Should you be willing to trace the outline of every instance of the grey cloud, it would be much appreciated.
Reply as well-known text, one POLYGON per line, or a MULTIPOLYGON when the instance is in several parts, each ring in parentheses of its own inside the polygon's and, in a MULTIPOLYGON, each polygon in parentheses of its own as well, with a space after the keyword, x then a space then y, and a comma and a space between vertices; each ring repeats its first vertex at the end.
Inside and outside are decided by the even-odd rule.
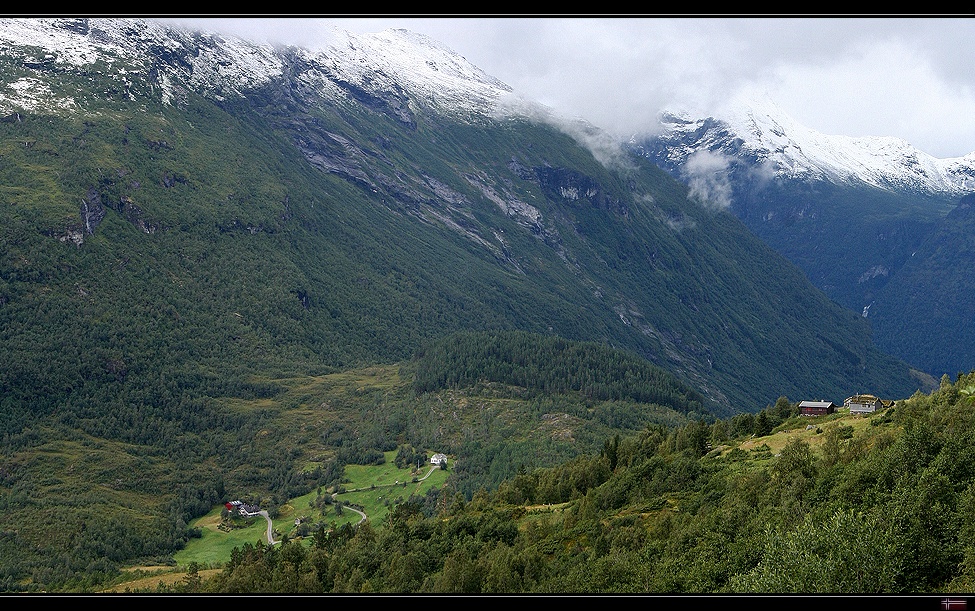
POLYGON ((404 28, 431 36, 525 96, 550 106, 563 116, 580 117, 622 138, 654 131, 659 110, 676 104, 712 115, 739 90, 760 85, 770 91, 785 111, 817 132, 854 136, 877 135, 900 137, 928 154, 943 158, 963 156, 975 151, 975 70, 975 21, 968 17, 793 18, 729 17, 682 18, 662 17, 495 17, 274 18, 186 19, 178 20, 259 40, 296 44, 314 49, 333 26, 358 33, 377 32, 390 27, 404 28), (895 50, 900 56, 892 59, 888 50, 895 50))
POLYGON ((724 209, 730 206, 732 202, 732 192, 728 177, 729 159, 725 156, 707 151, 698 151, 689 157, 682 169, 682 173, 689 187, 689 196, 707 207, 724 209))

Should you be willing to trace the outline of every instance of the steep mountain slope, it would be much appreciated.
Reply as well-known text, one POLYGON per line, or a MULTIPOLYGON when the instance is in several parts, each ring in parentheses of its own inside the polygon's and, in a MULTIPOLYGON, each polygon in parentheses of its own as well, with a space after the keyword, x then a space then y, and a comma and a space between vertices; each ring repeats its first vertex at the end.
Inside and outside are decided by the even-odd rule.
MULTIPOLYGON (((504 110, 507 89, 443 49, 401 31, 339 45, 317 57, 300 49, 274 49, 122 20, 6 23, 10 43, 38 40, 45 48, 8 45, 6 144, 8 200, 10 242, 4 311, 15 320, 57 281, 66 315, 41 326, 54 342, 91 333, 86 301, 104 328, 119 320, 109 313, 127 300, 151 304, 156 313, 131 338, 180 337, 179 346, 192 346, 221 323, 225 337, 237 337, 233 325, 244 325, 263 349, 208 337, 199 350, 215 362, 280 359, 329 366, 407 358, 423 339, 456 328, 520 328, 608 342, 635 350, 700 387, 719 409, 755 410, 782 394, 840 396, 853 387, 871 387, 888 394, 909 394, 915 385, 904 368, 870 349, 866 326, 829 305, 794 272, 753 240, 733 218, 686 202, 682 190, 653 171, 633 165, 609 170, 564 134, 504 110), (49 282, 18 281, 39 253, 52 258, 49 282), (41 92, 17 108, 10 92, 41 92), (806 302, 799 319, 791 303, 806 302), (361 70, 368 57, 376 66, 361 70)), ((11 375, 4 386, 19 393, 71 365, 31 359, 9 351, 11 375)), ((106 361, 141 362, 121 341, 81 371, 104 371, 106 361)), ((35 354, 16 325, 7 325, 8 343, 35 354)), ((83 341, 75 348, 81 360, 92 358, 83 341)), ((42 403, 57 404, 57 392, 42 403)), ((126 303, 127 316, 140 309, 126 303)))
MULTIPOLYGON (((264 46, 130 20, 12 20, 0 21, 0 373, 0 419, 4 423, 0 555, 7 584, 34 574, 35 583, 107 570, 133 558, 167 558, 189 535, 185 522, 221 501, 229 485, 281 499, 294 487, 314 486, 341 448, 329 428, 339 416, 356 415, 345 434, 367 451, 402 442, 409 423, 436 420, 433 400, 407 396, 391 407, 381 389, 355 387, 338 410, 313 389, 293 400, 284 389, 354 368, 404 363, 425 346, 456 331, 511 330, 596 342, 635 354, 675 375, 702 400, 645 409, 670 421, 758 411, 781 396, 839 399, 859 390, 899 399, 926 385, 903 363, 875 349, 866 320, 832 302, 732 215, 692 201, 685 187, 645 159, 620 154, 616 164, 604 164, 565 131, 532 118, 546 114, 437 44, 406 32, 343 38, 323 53, 264 46), (314 415, 296 433, 291 412, 314 415)), ((476 446, 491 420, 457 433, 469 454, 503 451, 476 446)), ((554 406, 540 400, 524 428, 541 430, 554 406)))
MULTIPOLYGON (((910 279, 892 282, 930 234, 937 231, 962 196, 975 190, 975 153, 958 159, 936 159, 895 138, 856 138, 822 135, 802 126, 769 102, 746 100, 725 117, 700 119, 680 112, 662 115, 663 134, 632 143, 637 151, 688 184, 696 196, 727 207, 759 237, 804 270, 812 282, 840 304, 869 318, 882 309, 885 319, 874 324, 876 345, 934 375, 969 370, 975 362, 975 352, 963 338, 969 331, 971 320, 962 313, 937 315, 941 323, 930 341, 916 343, 917 334, 902 335, 905 328, 916 327, 917 320, 933 318, 934 302, 918 303, 909 311, 898 308, 913 292, 910 279)), ((956 252, 942 251, 940 262, 930 261, 935 268, 958 269, 956 252)), ((944 281, 965 283, 964 278, 952 275, 944 281)))
POLYGON ((971 299, 975 292, 975 280, 972 276, 972 262, 975 258, 975 215, 973 209, 975 195, 967 195, 931 230, 881 291, 869 313, 878 337, 882 337, 892 353, 904 355, 915 355, 916 362, 929 364, 930 371, 943 371, 952 375, 970 371, 975 360, 975 302, 971 299), (935 344, 930 338, 947 338, 951 340, 935 344))

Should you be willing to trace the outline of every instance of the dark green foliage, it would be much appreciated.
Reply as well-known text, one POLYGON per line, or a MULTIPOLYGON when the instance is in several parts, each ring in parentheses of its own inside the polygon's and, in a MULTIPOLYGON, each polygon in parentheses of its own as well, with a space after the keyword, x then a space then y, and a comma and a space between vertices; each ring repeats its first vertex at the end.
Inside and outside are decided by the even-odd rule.
POLYGON ((397 453, 394 460, 394 464, 400 468, 421 467, 427 462, 428 458, 426 452, 417 450, 408 444, 397 447, 397 453))
POLYGON ((898 430, 861 429, 874 443, 856 458, 829 466, 803 441, 792 440, 767 466, 742 471, 734 459, 697 458, 690 452, 674 452, 672 444, 683 432, 672 430, 666 440, 654 426, 639 435, 607 441, 602 452, 554 467, 519 474, 490 493, 480 492, 469 502, 444 503, 436 516, 425 517, 416 505, 401 505, 382 527, 319 536, 320 543, 307 552, 280 550, 280 556, 267 557, 268 550, 245 548, 218 577, 198 584, 201 593, 278 591, 299 584, 302 592, 481 593, 835 594, 923 594, 964 591, 975 577, 972 570, 971 523, 975 474, 970 457, 975 423, 968 397, 957 390, 975 385, 975 373, 928 396, 917 395, 898 407, 898 430), (275 569, 284 558, 292 557, 298 576, 275 569), (256 574, 259 564, 274 569, 274 577, 256 574), (531 519, 526 512, 541 505, 546 513, 531 519), (607 453, 617 454, 617 470, 610 471, 607 453), (861 493, 856 500, 847 493, 855 489, 861 493))
POLYGON ((774 407, 774 412, 780 421, 785 420, 791 417, 799 415, 799 410, 798 403, 793 404, 786 396, 781 396, 776 401, 774 407))
MULTIPOLYGON (((730 167, 731 211, 757 236, 803 270, 812 283, 838 303, 871 321, 877 346, 934 376, 968 370, 975 359, 972 325, 973 306, 969 297, 973 289, 970 268, 972 249, 972 216, 971 195, 959 200, 949 195, 931 195, 868 185, 834 184, 825 180, 768 180, 748 162, 740 161, 730 167)), ((672 166, 666 148, 650 144, 640 148, 678 177, 679 169, 672 166)))
POLYGON ((975 331, 971 322, 975 316, 975 306, 970 297, 975 289, 971 271, 971 263, 975 250, 975 197, 969 195, 959 201, 956 207, 946 214, 916 247, 903 265, 878 294, 877 302, 870 312, 878 346, 937 376, 945 373, 952 375, 969 370, 975 359, 975 331))
POLYGON ((495 382, 527 389, 531 395, 558 394, 577 392, 588 398, 601 401, 622 400, 659 404, 685 414, 704 412, 703 397, 671 374, 635 355, 590 342, 572 342, 559 337, 541 336, 520 332, 488 332, 455 333, 420 350, 415 358, 417 362, 415 388, 420 393, 449 388, 468 388, 480 382, 495 382))
POLYGON ((759 412, 754 421, 754 427, 752 431, 754 435, 759 437, 767 435, 771 433, 774 426, 767 411, 764 410, 759 412))

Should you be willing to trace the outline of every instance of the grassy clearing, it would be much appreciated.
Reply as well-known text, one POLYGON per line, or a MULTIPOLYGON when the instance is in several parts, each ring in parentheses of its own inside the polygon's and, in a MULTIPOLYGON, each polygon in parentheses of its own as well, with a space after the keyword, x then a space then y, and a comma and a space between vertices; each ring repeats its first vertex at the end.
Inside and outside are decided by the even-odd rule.
POLYGON ((408 500, 410 496, 423 497, 429 489, 442 487, 449 473, 428 463, 415 472, 412 468, 398 469, 393 462, 396 452, 385 452, 386 462, 382 465, 372 466, 352 465, 346 466, 346 473, 349 483, 344 486, 345 492, 339 495, 339 499, 346 503, 350 503, 362 508, 373 524, 381 524, 393 506, 408 500))
MULTIPOLYGON (((841 436, 870 443, 871 436, 879 432, 878 425, 893 426, 887 409, 870 414, 850 414, 848 408, 839 408, 834 414, 813 417, 801 416, 793 417, 779 425, 770 435, 733 440, 715 448, 707 455, 707 459, 726 458, 733 460, 727 467, 733 472, 739 474, 758 471, 769 467, 787 444, 796 439, 807 443, 813 455, 821 456, 823 444, 832 430, 847 429, 841 436)), ((679 507, 680 499, 673 495, 666 501, 675 508, 679 507)))
POLYGON ((219 528, 222 521, 221 514, 224 507, 219 506, 190 525, 199 529, 203 536, 198 539, 192 539, 184 549, 173 556, 178 566, 185 567, 193 561, 203 566, 218 567, 230 559, 231 551, 246 544, 266 543, 266 520, 261 516, 235 521, 239 527, 228 531, 219 528))
MULTIPOLYGON (((190 525, 201 532, 202 536, 191 540, 184 549, 173 556, 177 567, 134 567, 128 570, 139 577, 107 590, 113 592, 153 590, 159 584, 174 584, 186 577, 186 567, 193 562, 208 569, 200 571, 201 576, 217 571, 229 560, 233 549, 247 544, 266 543, 266 520, 261 516, 235 522, 238 527, 228 531, 221 528, 223 506, 219 506, 190 525)), ((396 452, 386 452, 383 465, 349 465, 346 469, 346 483, 342 485, 345 491, 334 497, 343 504, 351 504, 361 509, 372 523, 381 524, 394 506, 407 500, 412 495, 423 497, 429 489, 442 486, 448 477, 449 472, 426 464, 418 471, 409 468, 399 469, 393 464, 396 452)), ((348 508, 337 510, 337 505, 319 502, 323 496, 332 494, 334 490, 317 490, 290 500, 279 508, 272 520, 275 537, 279 542, 285 535, 290 539, 306 540, 310 545, 312 537, 299 537, 296 521, 300 519, 314 523, 324 523, 330 528, 360 521, 361 516, 348 508)))
MULTIPOLYGON (((153 567, 137 568, 133 572, 139 575, 139 577, 102 591, 102 593, 112 593, 145 592, 155 590, 159 585, 170 586, 179 583, 186 579, 188 573, 168 567, 163 568, 153 567)), ((219 573, 221 569, 207 569, 198 571, 199 576, 204 579, 219 573)))
POLYGON ((798 438, 808 443, 814 452, 818 451, 824 441, 828 430, 839 427, 852 427, 855 436, 860 436, 871 426, 875 419, 884 417, 884 410, 868 415, 851 415, 847 408, 841 408, 835 413, 827 416, 807 417, 795 417, 784 423, 770 435, 761 437, 754 437, 738 443, 733 443, 716 449, 721 456, 725 455, 735 447, 748 452, 762 451, 766 445, 771 456, 777 455, 790 440, 798 438))
MULTIPOLYGON (((134 578, 103 591, 120 593, 153 591, 160 585, 171 585, 179 583, 187 577, 186 569, 192 561, 207 569, 198 571, 202 578, 217 572, 230 558, 233 549, 247 544, 266 543, 266 520, 261 516, 251 518, 241 527, 228 531, 220 529, 223 506, 218 506, 206 515, 193 522, 190 526, 200 529, 202 536, 189 542, 185 548, 173 556, 177 567, 132 567, 128 569, 134 578)), ((344 503, 353 504, 365 512, 371 522, 380 524, 396 504, 407 500, 411 494, 423 496, 429 488, 443 486, 449 473, 436 467, 426 479, 418 480, 430 471, 429 464, 415 476, 410 469, 397 469, 391 462, 396 452, 388 452, 386 456, 388 463, 376 466, 352 466, 347 489, 356 491, 339 494, 336 498, 344 503)), ((285 534, 291 539, 305 540, 311 545, 312 537, 298 537, 295 519, 302 518, 324 522, 333 528, 348 523, 359 523, 361 516, 347 507, 336 512, 336 504, 322 505, 315 502, 322 495, 333 491, 312 491, 281 506, 276 517, 272 521, 276 540, 280 541, 285 534)))

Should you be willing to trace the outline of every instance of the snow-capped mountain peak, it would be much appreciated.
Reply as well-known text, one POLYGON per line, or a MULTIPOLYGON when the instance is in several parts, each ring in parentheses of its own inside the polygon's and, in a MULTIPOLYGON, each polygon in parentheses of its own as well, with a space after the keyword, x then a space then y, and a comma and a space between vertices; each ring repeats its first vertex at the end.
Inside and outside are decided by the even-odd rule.
MULTIPOLYGON (((282 73, 282 64, 273 47, 217 35, 197 33, 166 26, 149 20, 114 18, 0 18, 0 53, 20 59, 25 67, 32 69, 54 68, 83 74, 90 70, 112 77, 126 85, 130 101, 137 101, 139 92, 159 96, 166 102, 172 101, 174 83, 178 82, 206 94, 221 97, 237 94, 268 82, 282 73)), ((0 82, 0 106, 44 107, 50 110, 74 106, 73 101, 56 95, 31 97, 24 92, 23 81, 31 81, 31 76, 22 76, 19 81, 0 82), (9 88, 22 95, 11 95, 9 88)))
POLYGON ((657 139, 668 148, 667 157, 670 163, 680 167, 695 151, 706 150, 745 159, 764 165, 780 177, 801 180, 826 180, 840 184, 866 184, 877 188, 960 195, 975 191, 975 152, 960 158, 939 159, 918 150, 902 139, 882 136, 856 137, 823 134, 801 124, 768 99, 741 99, 728 107, 720 117, 696 117, 681 109, 670 110, 660 114, 665 133, 657 139))
MULTIPOLYGON (((437 41, 407 30, 393 29, 373 34, 358 35, 335 28, 329 32, 330 43, 316 51, 249 41, 227 35, 194 31, 152 20, 121 18, 0 18, 0 54, 17 57, 28 67, 56 66, 78 72, 93 69, 124 82, 130 101, 137 101, 139 95, 155 95, 170 104, 181 86, 218 99, 244 94, 281 76, 293 58, 301 58, 307 71, 326 78, 310 76, 303 81, 322 88, 321 95, 348 95, 338 83, 378 94, 405 93, 412 102, 455 114, 510 114, 523 104, 507 85, 488 75, 437 41)), ((45 108, 49 110, 78 108, 78 101, 46 89, 42 82, 27 75, 0 80, 0 110, 45 108)))
POLYGON ((494 107, 499 99, 512 94, 511 88, 495 78, 488 75, 462 57, 436 41, 424 35, 401 29, 389 29, 379 33, 358 35, 336 29, 331 32, 332 42, 324 49, 310 55, 318 61, 333 70, 343 78, 360 86, 398 86, 442 109, 463 109, 479 112, 494 107))

